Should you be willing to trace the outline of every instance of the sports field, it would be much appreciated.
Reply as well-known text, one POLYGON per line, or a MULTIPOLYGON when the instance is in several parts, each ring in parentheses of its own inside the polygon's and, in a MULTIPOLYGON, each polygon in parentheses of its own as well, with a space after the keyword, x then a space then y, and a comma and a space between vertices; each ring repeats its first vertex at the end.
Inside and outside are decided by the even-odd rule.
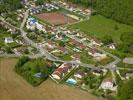
POLYGON ((37 14, 33 16, 43 21, 55 26, 58 25, 62 25, 75 22, 77 20, 75 20, 60 13, 54 12, 50 12, 52 13, 47 13, 37 14))
POLYGON ((116 42, 120 42, 120 37, 121 33, 126 32, 133 32, 133 26, 129 26, 124 24, 117 23, 117 22, 110 19, 108 19, 100 15, 96 15, 94 16, 93 16, 88 20, 75 24, 68 26, 70 28, 75 28, 79 29, 89 35, 101 38, 102 37, 107 34, 111 35, 112 36, 114 41, 116 42))

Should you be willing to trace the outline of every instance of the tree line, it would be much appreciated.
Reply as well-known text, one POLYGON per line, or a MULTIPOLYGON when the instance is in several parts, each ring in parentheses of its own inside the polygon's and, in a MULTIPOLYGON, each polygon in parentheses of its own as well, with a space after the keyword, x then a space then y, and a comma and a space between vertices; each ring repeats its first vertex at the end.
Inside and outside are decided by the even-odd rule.
POLYGON ((98 13, 105 16, 105 17, 113 19, 121 23, 124 23, 129 25, 133 25, 133 0, 64 0, 66 1, 74 3, 83 5, 87 7, 93 7, 97 12, 98 13))
POLYGON ((0 13, 5 12, 12 11, 17 9, 22 8, 21 0, 1 0, 0 3, 0 13))
POLYGON ((118 88, 118 93, 116 99, 117 100, 133 100, 133 79, 132 79, 128 80, 128 81, 124 83, 125 82, 120 82, 118 88))

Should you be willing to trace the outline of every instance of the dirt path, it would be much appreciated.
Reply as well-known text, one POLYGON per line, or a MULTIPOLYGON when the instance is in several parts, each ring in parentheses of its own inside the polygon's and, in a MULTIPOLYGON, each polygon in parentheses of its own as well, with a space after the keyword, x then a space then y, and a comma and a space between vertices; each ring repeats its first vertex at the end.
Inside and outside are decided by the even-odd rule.
POLYGON ((76 89, 63 85, 58 85, 53 82, 54 81, 48 80, 46 81, 38 87, 33 87, 28 83, 20 76, 15 73, 13 69, 15 64, 17 60, 15 59, 4 59, 0 61, 0 100, 100 100, 88 93, 87 92, 76 89))

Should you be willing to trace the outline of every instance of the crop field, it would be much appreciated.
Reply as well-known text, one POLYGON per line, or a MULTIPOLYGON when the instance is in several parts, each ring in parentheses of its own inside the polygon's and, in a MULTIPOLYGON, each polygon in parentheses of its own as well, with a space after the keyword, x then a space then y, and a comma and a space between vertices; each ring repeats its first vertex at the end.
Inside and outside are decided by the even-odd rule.
POLYGON ((98 98, 84 91, 77 89, 64 85, 60 85, 53 82, 49 79, 43 83, 39 86, 37 87, 33 87, 24 79, 20 76, 14 71, 14 67, 17 61, 17 59, 0 59, 0 100, 99 100, 98 98))
POLYGON ((37 14, 33 16, 41 20, 42 21, 46 22, 54 26, 58 25, 62 25, 75 22, 76 20, 66 16, 60 13, 54 12, 49 12, 51 13, 47 13, 37 14))

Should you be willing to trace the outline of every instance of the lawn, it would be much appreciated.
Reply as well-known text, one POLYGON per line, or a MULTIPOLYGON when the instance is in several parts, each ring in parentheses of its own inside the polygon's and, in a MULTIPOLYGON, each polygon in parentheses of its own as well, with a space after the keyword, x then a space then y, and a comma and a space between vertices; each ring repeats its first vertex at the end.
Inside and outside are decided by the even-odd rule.
POLYGON ((90 20, 85 21, 75 24, 68 26, 70 28, 74 28, 79 29, 89 35, 92 36, 100 38, 104 36, 104 35, 108 35, 108 34, 112 36, 113 40, 118 43, 120 42, 120 37, 121 33, 126 32, 133 32, 133 26, 129 26, 124 24, 121 24, 117 22, 110 19, 108 19, 100 15, 94 15, 96 16, 92 16, 90 19, 90 20))
POLYGON ((54 70, 55 66, 53 64, 49 65, 50 64, 50 60, 49 62, 45 60, 45 62, 42 58, 34 59, 30 59, 26 57, 22 57, 22 59, 21 57, 15 66, 15 71, 25 79, 33 86, 37 86, 42 83, 42 82, 48 78, 49 74, 51 74, 54 70), (34 76, 38 73, 41 73, 40 77, 34 76))

